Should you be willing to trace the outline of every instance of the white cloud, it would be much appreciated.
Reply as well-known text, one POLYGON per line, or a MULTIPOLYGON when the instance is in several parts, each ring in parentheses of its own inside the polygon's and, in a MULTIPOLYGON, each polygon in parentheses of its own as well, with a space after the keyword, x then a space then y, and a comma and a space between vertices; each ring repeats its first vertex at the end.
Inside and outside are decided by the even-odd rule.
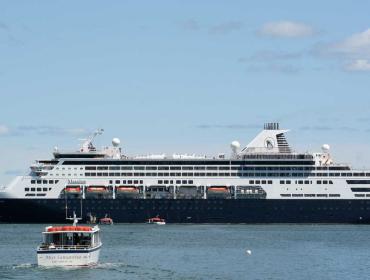
POLYGON ((358 59, 346 65, 345 68, 348 71, 370 71, 370 63, 368 60, 364 59, 358 59))
POLYGON ((260 29, 258 33, 265 36, 290 38, 305 37, 311 36, 315 33, 312 27, 306 24, 290 21, 278 21, 276 22, 270 22, 263 25, 260 29))
POLYGON ((342 66, 342 69, 346 71, 359 72, 370 71, 370 28, 362 32, 355 33, 339 41, 326 44, 322 44, 313 49, 313 54, 318 56, 330 58, 331 57, 337 59, 342 66))
POLYGON ((353 35, 340 42, 333 44, 329 46, 329 51, 346 55, 365 55, 370 57, 370 28, 360 33, 353 34, 353 35))
POLYGON ((9 128, 7 126, 3 125, 0 124, 0 136, 3 135, 5 135, 9 133, 9 128))

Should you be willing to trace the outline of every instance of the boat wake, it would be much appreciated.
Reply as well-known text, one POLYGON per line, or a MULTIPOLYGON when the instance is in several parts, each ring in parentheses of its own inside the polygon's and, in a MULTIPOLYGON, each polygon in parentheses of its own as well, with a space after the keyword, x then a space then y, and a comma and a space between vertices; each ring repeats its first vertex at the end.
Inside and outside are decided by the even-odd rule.
POLYGON ((44 266, 39 266, 38 264, 34 263, 15 264, 13 265, 0 265, 0 269, 11 269, 15 270, 22 269, 39 269, 44 270, 55 269, 59 270, 88 269, 112 269, 125 267, 126 268, 139 268, 139 266, 129 265, 122 262, 115 263, 111 263, 107 262, 109 263, 99 263, 95 265, 87 266, 52 266, 48 267, 44 266))
POLYGON ((122 262, 112 263, 108 263, 110 262, 106 263, 100 263, 93 267, 90 268, 95 269, 99 269, 119 272, 127 275, 131 275, 140 276, 140 278, 155 279, 163 277, 168 277, 173 278, 174 274, 174 272, 170 270, 164 269, 157 267, 149 267, 127 264, 122 262))
POLYGON ((14 265, 11 266, 12 269, 19 269, 32 268, 37 267, 37 264, 25 263, 24 264, 20 264, 14 265))
POLYGON ((90 268, 99 269, 107 269, 123 267, 137 267, 139 266, 134 266, 126 264, 122 262, 112 263, 109 262, 105 263, 100 263, 90 268))
POLYGON ((176 278, 175 272, 170 270, 157 267, 150 267, 129 264, 122 262, 103 262, 92 266, 72 267, 51 267, 39 266, 35 263, 26 263, 10 265, 0 265, 0 279, 12 279, 15 277, 25 275, 30 273, 39 277, 45 277, 57 279, 65 279, 65 275, 73 275, 82 278, 86 277, 86 275, 90 275, 89 271, 94 271, 99 275, 106 275, 107 272, 111 275, 129 275, 136 279, 155 279, 162 278, 171 279, 176 278))

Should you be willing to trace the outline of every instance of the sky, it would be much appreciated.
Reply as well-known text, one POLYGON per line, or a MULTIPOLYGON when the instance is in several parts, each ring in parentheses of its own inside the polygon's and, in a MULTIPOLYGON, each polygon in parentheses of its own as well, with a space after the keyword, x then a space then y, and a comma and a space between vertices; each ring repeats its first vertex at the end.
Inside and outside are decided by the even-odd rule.
POLYGON ((292 129, 286 138, 298 152, 319 152, 323 143, 330 144, 332 153, 337 162, 344 162, 360 168, 370 167, 370 16, 370 1, 361 0, 351 1, 171 1, 0 1, 0 185, 8 183, 15 175, 26 174, 31 163, 37 159, 51 158, 54 147, 76 150, 81 140, 98 128, 104 128, 104 134, 95 141, 97 146, 109 145, 113 137, 120 137, 124 153, 128 155, 155 153, 191 153, 211 155, 230 152, 230 142, 237 139, 244 147, 262 129, 265 122, 280 122, 281 127, 292 129))

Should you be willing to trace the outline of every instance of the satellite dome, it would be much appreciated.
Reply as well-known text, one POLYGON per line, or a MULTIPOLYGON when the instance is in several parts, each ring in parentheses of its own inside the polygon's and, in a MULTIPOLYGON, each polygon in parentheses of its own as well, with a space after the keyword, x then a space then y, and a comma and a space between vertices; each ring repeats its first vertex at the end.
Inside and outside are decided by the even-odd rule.
POLYGON ((113 138, 112 140, 112 144, 114 147, 118 147, 120 144, 120 139, 118 138, 113 138))
POLYGON ((233 152, 236 152, 240 147, 240 143, 237 141, 233 141, 230 145, 231 148, 233 152))
POLYGON ((322 149, 324 153, 328 153, 330 150, 330 145, 328 144, 324 144, 323 146, 322 144, 322 149))

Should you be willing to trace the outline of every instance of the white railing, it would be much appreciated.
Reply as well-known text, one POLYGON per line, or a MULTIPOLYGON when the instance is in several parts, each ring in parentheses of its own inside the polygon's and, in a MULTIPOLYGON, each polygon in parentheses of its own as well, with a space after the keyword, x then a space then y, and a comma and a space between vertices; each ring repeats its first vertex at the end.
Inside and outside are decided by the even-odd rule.
POLYGON ((90 245, 60 245, 48 244, 44 244, 38 247, 39 250, 85 250, 90 249, 93 247, 90 245))

